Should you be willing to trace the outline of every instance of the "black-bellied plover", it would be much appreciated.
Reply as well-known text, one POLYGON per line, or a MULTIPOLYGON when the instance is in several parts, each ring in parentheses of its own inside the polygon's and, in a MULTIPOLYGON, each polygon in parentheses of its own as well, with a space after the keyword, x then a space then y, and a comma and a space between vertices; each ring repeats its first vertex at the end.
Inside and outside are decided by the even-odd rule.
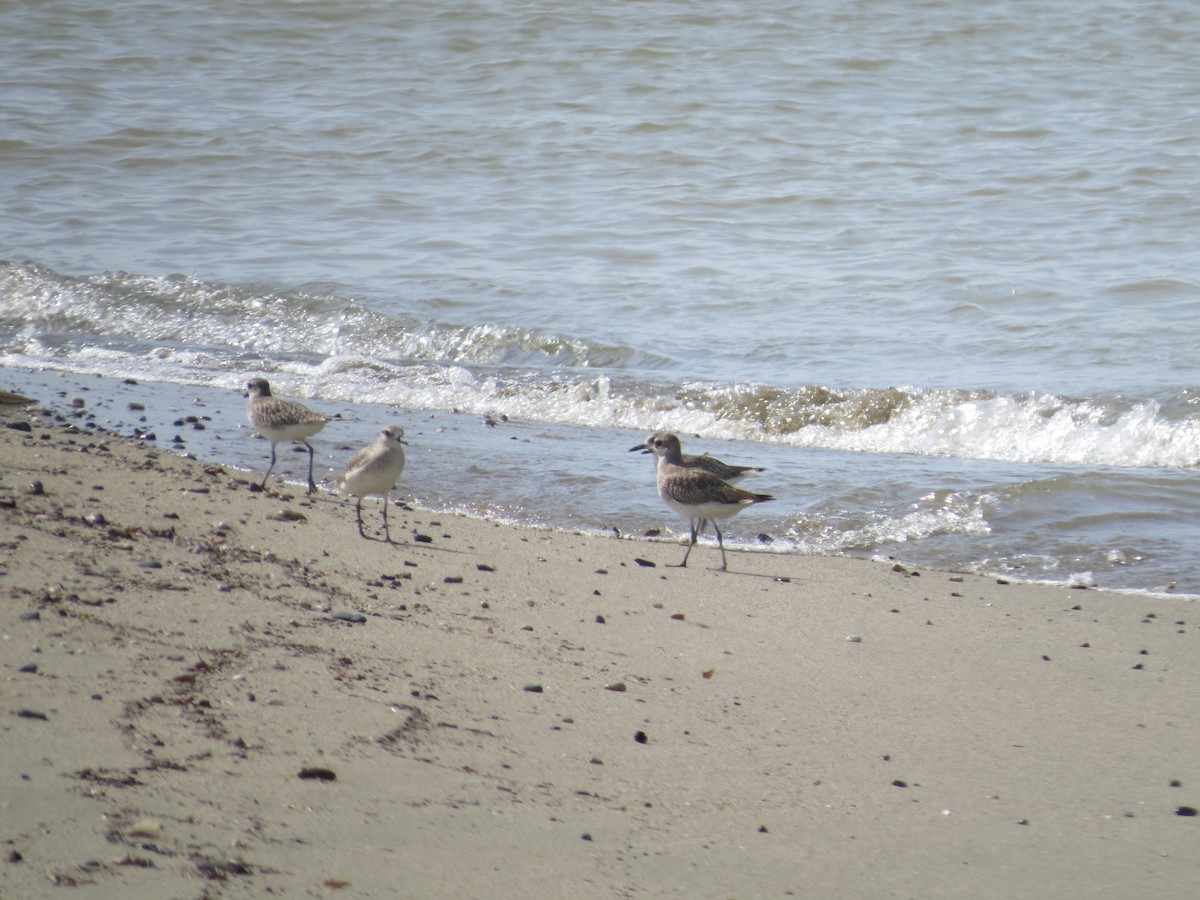
MULTIPOLYGON (((727 483, 733 485, 739 482, 749 475, 766 471, 764 467, 744 466, 728 464, 710 455, 697 455, 683 454, 681 449, 679 465, 688 468, 701 469, 710 472, 727 483)), ((629 452, 654 453, 653 440, 664 437, 667 433, 656 433, 648 436, 643 443, 631 448, 629 452)), ((702 533, 707 521, 702 518, 696 525, 697 534, 702 533)), ((656 469, 662 457, 656 457, 655 461, 656 469)))
POLYGON ((357 496, 356 511, 358 530, 365 537, 361 515, 362 497, 377 494, 383 496, 383 523, 385 539, 391 543, 387 514, 388 496, 405 466, 405 456, 402 445, 408 444, 404 437, 404 429, 397 423, 382 428, 375 442, 354 454, 343 473, 336 479, 346 492, 357 496))
POLYGON ((246 386, 248 397, 247 416, 254 429, 271 442, 271 462, 260 488, 265 489, 268 478, 276 463, 276 444, 282 441, 293 441, 305 444, 309 454, 308 493, 313 493, 317 489, 313 477, 313 449, 306 439, 319 432, 331 418, 313 411, 299 403, 273 397, 267 379, 257 378, 249 381, 246 386))
POLYGON ((722 535, 716 519, 729 517, 754 504, 774 500, 773 495, 753 493, 733 486, 706 469, 683 466, 681 446, 677 436, 669 433, 657 433, 647 438, 647 445, 658 458, 656 469, 657 489, 662 500, 675 511, 688 518, 691 532, 688 547, 683 560, 678 567, 686 567, 689 555, 705 522, 711 521, 717 535, 722 557, 721 571, 728 570, 722 535))
MULTIPOLYGON (((708 471, 729 484, 736 484, 749 475, 765 471, 764 467, 744 466, 728 464, 710 455, 699 455, 683 454, 681 449, 679 464, 686 468, 696 468, 708 471)), ((667 433, 656 433, 647 437, 643 443, 631 448, 629 452, 654 453, 653 444, 654 439, 664 437, 667 433)))

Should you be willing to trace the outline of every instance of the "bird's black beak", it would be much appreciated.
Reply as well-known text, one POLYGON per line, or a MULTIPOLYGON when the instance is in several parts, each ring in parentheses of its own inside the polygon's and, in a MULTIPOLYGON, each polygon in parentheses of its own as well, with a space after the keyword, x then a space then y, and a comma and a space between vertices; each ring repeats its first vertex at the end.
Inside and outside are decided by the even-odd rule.
POLYGON ((640 451, 644 453, 649 453, 650 451, 644 443, 638 445, 631 448, 628 452, 633 452, 640 451))

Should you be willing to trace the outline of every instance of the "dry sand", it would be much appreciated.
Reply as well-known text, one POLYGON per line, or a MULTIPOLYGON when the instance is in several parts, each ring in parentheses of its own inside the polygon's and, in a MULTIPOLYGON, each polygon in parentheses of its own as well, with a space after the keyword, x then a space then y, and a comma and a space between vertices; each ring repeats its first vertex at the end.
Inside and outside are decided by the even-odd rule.
MULTIPOLYGON (((6 898, 67 897, 803 897, 807 898, 1200 897, 1200 770, 1200 613, 1192 601, 1015 584, 848 559, 731 552, 728 574, 711 544, 696 549, 689 569, 668 568, 683 555, 676 542, 573 535, 396 508, 391 545, 358 537, 352 500, 285 486, 266 495, 250 489, 257 477, 69 427, 63 419, 16 407, 0 417, 0 895, 6 898)), ((364 503, 365 521, 378 532, 379 505, 364 503)))

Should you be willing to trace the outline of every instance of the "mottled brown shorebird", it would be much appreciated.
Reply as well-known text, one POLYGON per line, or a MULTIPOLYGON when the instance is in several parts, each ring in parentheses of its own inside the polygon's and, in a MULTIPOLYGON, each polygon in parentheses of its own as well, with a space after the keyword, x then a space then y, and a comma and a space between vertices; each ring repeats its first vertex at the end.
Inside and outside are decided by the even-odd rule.
MULTIPOLYGON (((728 464, 710 455, 699 455, 683 454, 680 445, 680 460, 677 464, 687 468, 696 468, 708 471, 729 484, 735 485, 749 475, 766 471, 764 467, 745 466, 728 464)), ((652 442, 656 438, 664 437, 666 433, 656 433, 647 437, 643 443, 631 448, 629 452, 654 453, 652 442)), ((656 457, 656 468, 658 462, 656 457)))
POLYGON ((308 482, 308 494, 313 493, 317 489, 313 477, 313 461, 314 451, 307 439, 318 432, 330 421, 330 417, 313 411, 299 403, 272 396, 267 379, 257 378, 249 381, 246 386, 248 397, 247 416, 254 429, 271 442, 271 463, 259 488, 264 489, 276 462, 276 444, 283 441, 302 442, 307 449, 309 457, 308 482))
POLYGON ((374 443, 358 451, 350 460, 346 469, 336 480, 346 492, 357 496, 356 511, 358 529, 361 536, 367 537, 364 531, 361 513, 362 498, 371 495, 383 495, 383 524, 385 540, 391 542, 387 514, 388 496, 404 468, 405 458, 403 447, 407 442, 404 438, 404 430, 399 424, 392 424, 382 428, 374 443))
POLYGON ((711 522, 717 535, 722 557, 721 571, 728 570, 722 535, 717 520, 731 516, 754 504, 774 500, 772 495, 751 492, 735 487, 705 468, 684 465, 680 442, 675 434, 659 432, 648 437, 645 445, 657 456, 656 475, 657 489, 662 500, 675 511, 689 520, 690 540, 683 560, 678 567, 686 567, 690 552, 706 522, 711 522))

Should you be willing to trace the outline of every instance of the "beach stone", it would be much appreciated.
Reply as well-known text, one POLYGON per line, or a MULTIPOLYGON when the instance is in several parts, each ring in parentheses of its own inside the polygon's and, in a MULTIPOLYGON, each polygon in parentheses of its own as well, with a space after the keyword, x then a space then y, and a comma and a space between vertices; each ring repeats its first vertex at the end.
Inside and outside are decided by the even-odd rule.
POLYGON ((332 781, 336 780, 336 773, 330 769, 322 767, 308 767, 301 769, 298 774, 299 779, 311 780, 332 781))
POLYGON ((330 614, 332 618, 352 623, 360 624, 366 622, 367 618, 363 614, 347 611, 336 611, 330 614))
POLYGON ((543 693, 544 689, 541 684, 531 683, 523 686, 522 690, 527 692, 536 693, 543 693))
POLYGON ((162 823, 157 820, 151 819, 143 819, 133 825, 126 833, 128 836, 155 839, 161 837, 163 833, 163 828, 162 823))

